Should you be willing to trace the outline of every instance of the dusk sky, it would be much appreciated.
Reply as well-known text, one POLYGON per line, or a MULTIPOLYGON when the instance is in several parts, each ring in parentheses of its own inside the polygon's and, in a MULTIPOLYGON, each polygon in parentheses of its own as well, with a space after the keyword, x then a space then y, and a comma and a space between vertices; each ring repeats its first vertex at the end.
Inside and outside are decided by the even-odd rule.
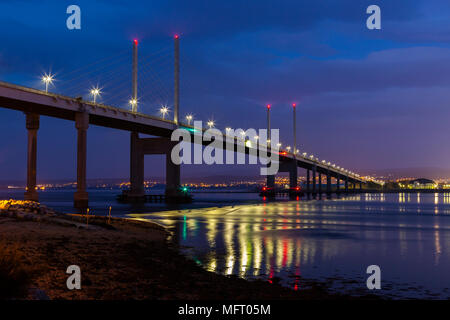
MULTIPOLYGON (((133 39, 138 39, 140 60, 139 79, 140 112, 156 115, 161 104, 173 105, 173 35, 181 35, 181 117, 191 112, 204 122, 213 117, 219 127, 262 128, 266 126, 266 103, 272 104, 272 127, 280 129, 282 143, 292 145, 292 101, 297 103, 298 129, 297 140, 299 149, 357 172, 365 173, 377 168, 428 167, 450 168, 450 4, 447 0, 366 0, 198 1, 8 1, 0 0, 0 80, 41 89, 40 76, 50 70, 56 74, 56 81, 50 92, 82 96, 96 83, 103 87, 103 103, 125 108, 131 93, 131 47, 133 39), (381 7, 382 30, 366 29, 366 8, 373 3, 381 7), (81 7, 81 30, 68 30, 66 9, 71 3, 81 7)), ((38 138, 38 179, 76 179, 76 131, 73 122, 42 117, 38 138)), ((88 132, 88 178, 114 178, 129 177, 129 132, 91 126, 88 132)), ((25 180, 27 139, 24 114, 16 111, 0 108, 0 180, 25 180)), ((183 175, 242 175, 259 174, 258 166, 207 166, 183 166, 183 175)), ((164 176, 162 158, 147 156, 145 177, 164 176)))

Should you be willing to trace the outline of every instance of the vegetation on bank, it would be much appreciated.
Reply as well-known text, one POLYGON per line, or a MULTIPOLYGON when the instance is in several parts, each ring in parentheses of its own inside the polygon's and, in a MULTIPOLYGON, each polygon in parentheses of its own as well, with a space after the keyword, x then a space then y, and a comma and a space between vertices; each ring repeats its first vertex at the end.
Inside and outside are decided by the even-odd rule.
POLYGON ((28 293, 28 289, 31 283, 31 280, 34 274, 34 271, 32 267, 24 263, 23 255, 17 245, 8 245, 5 243, 0 243, 0 300, 11 299, 18 299, 25 298, 28 293))

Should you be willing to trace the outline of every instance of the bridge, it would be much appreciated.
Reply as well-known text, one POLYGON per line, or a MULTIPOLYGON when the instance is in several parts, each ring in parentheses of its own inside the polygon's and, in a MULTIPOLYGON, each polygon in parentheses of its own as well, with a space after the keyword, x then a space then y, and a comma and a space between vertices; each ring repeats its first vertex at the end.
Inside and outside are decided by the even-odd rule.
MULTIPOLYGON (((0 107, 21 111, 25 114, 28 135, 27 170, 27 185, 25 195, 26 200, 39 201, 36 186, 37 142, 37 134, 40 124, 40 116, 45 116, 74 121, 77 132, 77 189, 74 195, 74 206, 78 208, 87 208, 89 199, 86 186, 87 133, 90 125, 106 127, 130 132, 130 190, 125 194, 128 198, 138 200, 145 197, 144 182, 144 155, 161 154, 166 156, 166 199, 175 201, 180 194, 180 166, 173 163, 170 156, 173 146, 178 143, 170 139, 172 132, 178 128, 195 129, 190 123, 179 122, 179 38, 175 36, 175 59, 174 118, 170 120, 141 113, 137 109, 137 40, 133 44, 132 97, 130 110, 125 109, 85 100, 48 92, 48 86, 45 91, 21 86, 0 81, 0 107), (139 136, 142 134, 154 136, 150 138, 139 136)), ((306 192, 314 194, 325 192, 331 193, 331 179, 335 178, 338 192, 342 181, 344 191, 349 192, 349 184, 360 189, 369 180, 357 174, 330 163, 305 154, 298 154, 294 144, 294 151, 279 150, 280 172, 288 172, 290 180, 290 189, 297 189, 298 176, 297 171, 298 167, 306 169, 306 192), (326 190, 322 188, 322 176, 326 177, 326 190)), ((275 186, 275 176, 267 176, 267 188, 272 190, 275 186)), ((233 137, 233 150, 238 150, 239 138, 233 137)), ((248 154, 252 147, 246 144, 244 152, 248 154)), ((211 143, 202 141, 204 145, 211 143)), ((370 181, 378 183, 375 179, 370 181)), ((195 130, 191 130, 193 136, 195 130)))

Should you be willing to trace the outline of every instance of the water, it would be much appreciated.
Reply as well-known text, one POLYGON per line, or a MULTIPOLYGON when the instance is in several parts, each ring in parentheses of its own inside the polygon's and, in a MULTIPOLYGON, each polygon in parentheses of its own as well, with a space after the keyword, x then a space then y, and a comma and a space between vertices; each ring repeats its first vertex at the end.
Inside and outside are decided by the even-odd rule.
MULTIPOLYGON (((119 191, 99 191, 91 192, 91 211, 98 214, 106 214, 108 205, 113 205, 113 214, 155 221, 168 227, 173 233, 174 240, 180 244, 184 253, 208 270, 228 275, 237 275, 244 278, 260 278, 272 281, 279 278, 282 284, 300 290, 308 285, 308 279, 324 281, 335 291, 357 295, 371 293, 366 286, 366 267, 374 264, 381 267, 381 290, 375 292, 385 297, 400 298, 450 298, 450 194, 364 194, 329 200, 263 202, 256 194, 194 194, 198 202, 180 207, 167 207, 163 204, 155 204, 138 207, 117 204, 113 199, 119 191)), ((50 191, 41 194, 41 201, 60 210, 70 211, 72 204, 72 192, 50 191)))

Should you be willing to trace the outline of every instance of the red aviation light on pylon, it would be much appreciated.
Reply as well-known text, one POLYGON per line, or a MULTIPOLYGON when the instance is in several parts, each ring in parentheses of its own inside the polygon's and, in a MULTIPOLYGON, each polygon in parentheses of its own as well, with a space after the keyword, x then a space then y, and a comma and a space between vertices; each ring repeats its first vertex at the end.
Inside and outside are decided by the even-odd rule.
POLYGON ((292 106, 294 109, 296 107, 296 103, 293 103, 292 106))
POLYGON ((174 37, 175 39, 179 39, 179 35, 177 34, 175 34, 174 37))
POLYGON ((271 107, 271 105, 269 104, 267 104, 267 109, 270 109, 271 107))
POLYGON ((135 39, 133 40, 135 45, 137 46, 138 45, 138 41, 139 40, 135 39))

